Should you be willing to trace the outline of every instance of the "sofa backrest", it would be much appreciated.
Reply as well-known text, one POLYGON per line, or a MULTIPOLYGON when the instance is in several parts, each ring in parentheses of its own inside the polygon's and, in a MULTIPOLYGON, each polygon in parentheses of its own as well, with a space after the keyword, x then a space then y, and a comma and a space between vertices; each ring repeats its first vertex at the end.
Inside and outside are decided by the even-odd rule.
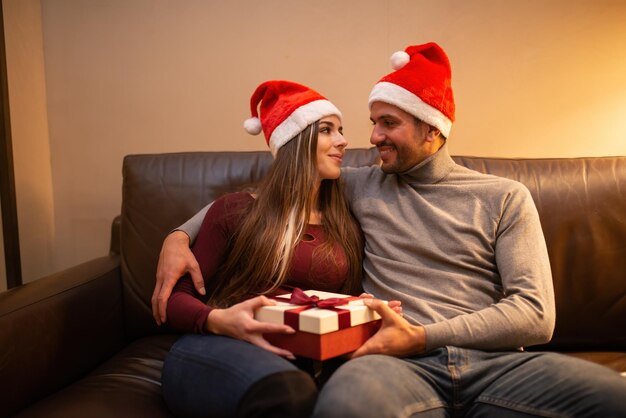
POLYGON ((514 179, 526 185, 530 191, 538 210, 549 254, 555 291, 557 314, 555 334, 548 347, 561 350, 626 349, 626 157, 605 157, 549 159, 516 159, 455 157, 456 162, 477 171, 514 179))
MULTIPOLYGON (((125 156, 123 163, 122 210, 121 215, 121 238, 122 274, 127 335, 130 339, 168 330, 164 327, 159 329, 152 318, 150 301, 154 286, 159 252, 165 236, 174 228, 178 227, 204 206, 225 193, 242 190, 255 185, 267 172, 273 160, 270 152, 196 152, 125 156)), ((379 161, 376 149, 350 149, 344 157, 344 166, 355 166, 370 165, 379 161)))
MULTIPOLYGON (((549 252, 557 301, 557 326, 550 348, 561 349, 626 349, 626 157, 562 159, 513 159, 466 157, 454 157, 458 163, 474 170, 510 178, 522 182, 529 188, 538 208, 549 252)), ((121 220, 121 245, 124 297, 127 334, 132 338, 164 331, 155 325, 151 315, 150 300, 154 285, 157 261, 163 239, 170 230, 181 224, 206 204, 225 193, 242 189, 256 183, 266 172, 272 160, 270 152, 200 152, 126 156, 123 168, 123 198, 121 220)), ((376 149, 350 149, 343 163, 349 166, 370 165, 379 162, 376 149)))

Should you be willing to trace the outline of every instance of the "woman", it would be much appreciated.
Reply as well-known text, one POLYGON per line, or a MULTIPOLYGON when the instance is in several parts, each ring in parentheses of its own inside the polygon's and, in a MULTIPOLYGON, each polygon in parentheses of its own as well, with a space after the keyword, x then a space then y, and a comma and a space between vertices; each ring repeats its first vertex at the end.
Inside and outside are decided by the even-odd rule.
POLYGON ((289 287, 358 294, 360 288, 362 241, 359 228, 350 213, 339 183, 340 167, 347 142, 342 134, 341 114, 335 106, 318 93, 304 86, 286 81, 268 81, 257 88, 251 99, 252 117, 244 125, 248 133, 259 134, 262 128, 275 161, 256 194, 232 193, 216 200, 207 214, 193 249, 200 266, 207 290, 208 302, 197 294, 189 277, 181 279, 168 303, 167 316, 169 325, 181 331, 194 333, 183 337, 173 346, 165 362, 162 379, 164 396, 171 409, 177 414, 193 416, 307 416, 312 410, 317 394, 316 386, 311 376, 300 370, 291 361, 295 358, 289 351, 273 346, 263 339, 262 333, 293 333, 289 326, 259 323, 252 318, 255 308, 274 303, 264 295, 289 287))

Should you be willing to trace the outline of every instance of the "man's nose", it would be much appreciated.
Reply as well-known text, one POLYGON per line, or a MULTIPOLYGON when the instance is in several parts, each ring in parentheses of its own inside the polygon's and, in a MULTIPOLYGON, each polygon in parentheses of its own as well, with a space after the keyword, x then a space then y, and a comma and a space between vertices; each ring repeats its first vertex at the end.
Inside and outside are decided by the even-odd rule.
POLYGON ((370 142, 372 145, 376 145, 385 140, 384 135, 378 127, 378 126, 374 125, 372 131, 370 138, 370 142))

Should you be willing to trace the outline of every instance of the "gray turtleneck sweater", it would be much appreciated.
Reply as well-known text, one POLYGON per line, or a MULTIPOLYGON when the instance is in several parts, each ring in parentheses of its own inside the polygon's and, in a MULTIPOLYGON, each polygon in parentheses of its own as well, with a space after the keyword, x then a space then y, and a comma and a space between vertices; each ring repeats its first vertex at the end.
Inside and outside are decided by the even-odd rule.
POLYGON ((445 144, 436 154, 402 174, 384 174, 379 167, 345 168, 342 173, 351 207, 365 234, 364 289, 381 299, 402 301, 405 319, 425 327, 427 350, 448 345, 487 350, 510 349, 546 342, 551 338, 555 320, 554 296, 548 255, 537 211, 528 189, 518 182, 469 170, 454 163, 445 144))
MULTIPOLYGON (((424 325, 428 350, 448 345, 487 350, 506 350, 547 342, 551 337, 555 320, 554 295, 547 251, 536 208, 529 192, 522 184, 511 180, 475 172, 453 162, 445 145, 435 154, 403 174, 384 174, 379 167, 343 168, 342 175, 351 207, 365 234, 364 289, 382 300, 401 300, 405 319, 412 323, 424 325)), ((195 238, 207 208, 180 228, 195 238)))

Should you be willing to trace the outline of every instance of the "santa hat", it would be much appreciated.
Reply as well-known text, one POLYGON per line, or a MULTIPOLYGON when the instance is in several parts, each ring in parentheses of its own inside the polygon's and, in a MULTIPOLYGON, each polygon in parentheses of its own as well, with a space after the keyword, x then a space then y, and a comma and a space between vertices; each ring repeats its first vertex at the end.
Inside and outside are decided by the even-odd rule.
POLYGON ((437 128, 447 139, 449 135, 454 117, 455 109, 453 93, 451 85, 451 70, 448 58, 444 51, 436 43, 428 43, 423 45, 409 46, 403 51, 398 51, 391 56, 392 67, 395 71, 380 79, 371 92, 369 98, 370 110, 373 102, 380 101, 394 105, 424 122, 437 128))
POLYGON ((244 127, 249 134, 257 135, 263 130, 267 142, 274 157, 279 148, 286 144, 309 125, 325 116, 336 115, 341 119, 342 115, 334 105, 319 93, 303 85, 288 81, 275 80, 265 82, 259 85, 251 97, 250 108, 252 117, 244 122, 244 127))

